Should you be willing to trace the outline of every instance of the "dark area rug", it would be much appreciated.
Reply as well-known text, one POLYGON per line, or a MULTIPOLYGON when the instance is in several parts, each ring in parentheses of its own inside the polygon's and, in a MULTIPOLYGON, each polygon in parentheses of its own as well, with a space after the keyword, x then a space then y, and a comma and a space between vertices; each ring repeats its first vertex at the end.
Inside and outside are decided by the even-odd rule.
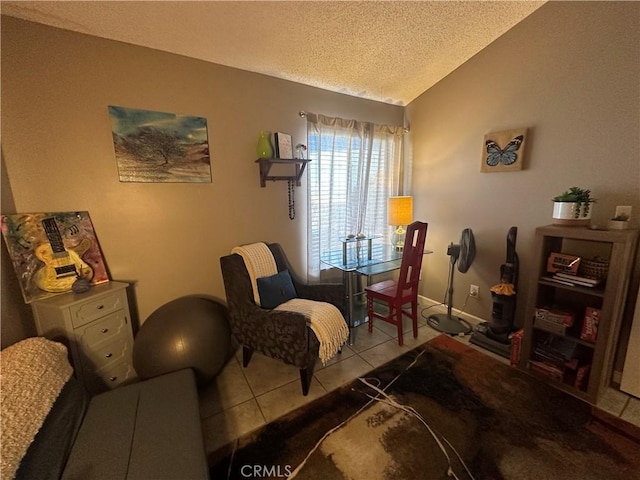
POLYGON ((211 473, 212 479, 287 478, 327 480, 338 479, 502 479, 640 479, 640 429, 617 419, 520 371, 509 367, 445 335, 441 336, 374 370, 365 379, 371 386, 357 380, 285 416, 213 454, 211 473), (386 395, 379 395, 374 386, 384 390, 386 395))

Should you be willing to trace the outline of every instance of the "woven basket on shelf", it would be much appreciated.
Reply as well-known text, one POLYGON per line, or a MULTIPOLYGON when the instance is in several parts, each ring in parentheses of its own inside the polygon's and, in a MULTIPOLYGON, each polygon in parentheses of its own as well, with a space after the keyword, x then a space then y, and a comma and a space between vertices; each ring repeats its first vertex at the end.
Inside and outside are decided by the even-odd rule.
POLYGON ((608 272, 609 266, 609 261, 599 258, 594 258, 592 259, 582 259, 579 269, 579 275, 590 278, 598 280, 602 280, 606 278, 608 272))

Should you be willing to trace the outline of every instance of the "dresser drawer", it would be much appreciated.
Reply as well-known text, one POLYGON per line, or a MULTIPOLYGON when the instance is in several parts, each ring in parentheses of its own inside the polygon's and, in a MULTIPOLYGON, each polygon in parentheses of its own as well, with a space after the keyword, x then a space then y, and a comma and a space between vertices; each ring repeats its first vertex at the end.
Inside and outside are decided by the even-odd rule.
POLYGON ((132 365, 127 361, 122 361, 107 366, 89 373, 85 373, 85 381, 88 389, 93 393, 97 393, 111 389, 126 381, 134 379, 136 375, 132 365))
POLYGON ((91 300, 78 305, 70 306, 71 321, 74 328, 80 327, 103 316, 124 308, 127 297, 120 292, 116 292, 110 295, 105 295, 96 299, 91 300))
POLYGON ((130 361, 132 353, 131 350, 131 343, 126 336, 121 336, 112 341, 95 345, 90 349, 88 348, 83 350, 83 366, 86 373, 91 372, 105 367, 111 364, 126 361, 130 361))
POLYGON ((78 338, 84 351, 91 350, 95 350, 97 345, 119 338, 129 338, 130 330, 125 312, 121 310, 91 323, 75 331, 78 338))

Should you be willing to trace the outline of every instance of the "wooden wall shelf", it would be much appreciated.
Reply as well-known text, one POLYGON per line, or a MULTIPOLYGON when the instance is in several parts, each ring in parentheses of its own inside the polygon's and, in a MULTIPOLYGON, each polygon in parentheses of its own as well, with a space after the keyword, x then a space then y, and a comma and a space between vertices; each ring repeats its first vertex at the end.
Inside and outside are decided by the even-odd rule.
POLYGON ((255 163, 259 163, 260 175, 260 187, 266 187, 266 181, 269 180, 274 181, 295 180, 297 186, 301 185, 300 181, 301 177, 304 172, 306 165, 310 160, 308 159, 292 159, 270 158, 258 158, 255 163), (282 164, 295 166, 295 175, 268 175, 273 164, 282 164))

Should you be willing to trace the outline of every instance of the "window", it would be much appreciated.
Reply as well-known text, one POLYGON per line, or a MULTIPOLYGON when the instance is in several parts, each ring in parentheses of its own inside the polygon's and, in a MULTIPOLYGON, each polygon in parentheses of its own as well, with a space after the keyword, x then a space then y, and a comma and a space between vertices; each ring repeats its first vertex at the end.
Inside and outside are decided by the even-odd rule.
POLYGON ((310 278, 319 278, 321 269, 329 267, 320 262, 321 253, 343 248, 340 240, 349 234, 389 234, 392 228, 387 225, 387 197, 406 193, 409 170, 404 163, 402 152, 403 127, 390 127, 363 122, 326 117, 322 115, 307 113, 308 127, 309 188, 308 201, 308 274, 310 278))

